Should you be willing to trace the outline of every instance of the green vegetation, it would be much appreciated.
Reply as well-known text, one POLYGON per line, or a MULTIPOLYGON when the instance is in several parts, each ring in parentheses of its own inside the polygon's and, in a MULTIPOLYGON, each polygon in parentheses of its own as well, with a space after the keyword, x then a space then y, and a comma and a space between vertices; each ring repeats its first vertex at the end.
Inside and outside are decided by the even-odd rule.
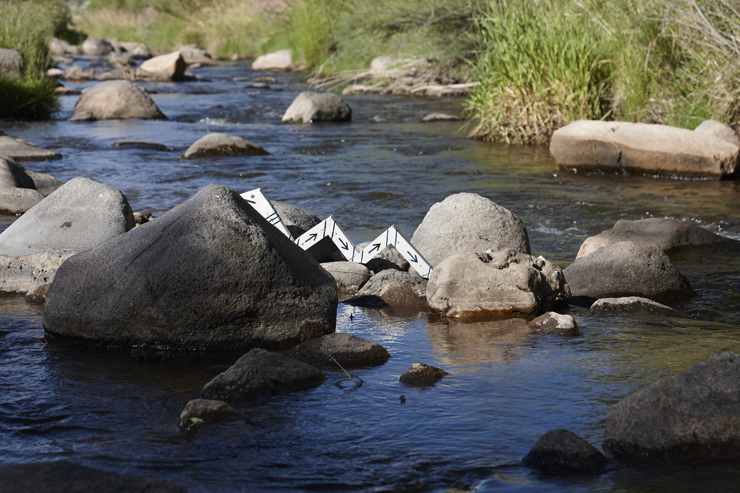
POLYGON ((46 39, 55 35, 68 36, 70 32, 67 28, 69 13, 63 0, 37 0, 33 2, 18 0, 0 0, 0 48, 19 50, 25 57, 25 70, 22 77, 0 76, 0 118, 14 118, 33 119, 48 118, 57 107, 57 99, 55 91, 56 83, 44 76, 49 58, 46 39))

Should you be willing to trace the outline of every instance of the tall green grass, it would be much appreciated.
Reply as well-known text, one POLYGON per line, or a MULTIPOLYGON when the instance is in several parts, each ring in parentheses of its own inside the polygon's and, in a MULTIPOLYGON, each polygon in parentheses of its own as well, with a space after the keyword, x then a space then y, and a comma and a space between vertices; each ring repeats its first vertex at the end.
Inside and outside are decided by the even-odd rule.
POLYGON ((25 71, 21 78, 0 76, 0 118, 14 118, 35 119, 48 118, 58 107, 58 100, 55 92, 56 82, 45 77, 44 73, 48 65, 49 56, 46 42, 48 38, 66 30, 69 13, 63 0, 37 0, 33 2, 18 0, 0 0, 0 47, 20 51, 25 57, 25 71))

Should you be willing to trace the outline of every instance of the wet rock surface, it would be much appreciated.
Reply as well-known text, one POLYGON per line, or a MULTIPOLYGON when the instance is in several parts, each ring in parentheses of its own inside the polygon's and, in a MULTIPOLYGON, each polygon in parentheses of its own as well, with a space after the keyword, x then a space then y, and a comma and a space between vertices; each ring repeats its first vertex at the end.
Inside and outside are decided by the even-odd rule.
POLYGON ((0 467, 0 490, 4 493, 137 493, 187 493, 185 489, 174 483, 164 480, 123 474, 91 468, 73 463, 66 461, 44 462, 15 465, 0 467))
POLYGON ((429 386, 433 385, 438 381, 449 374, 449 373, 440 368, 428 365, 418 362, 414 362, 408 370, 402 374, 399 380, 402 383, 412 386, 429 386))
POLYGON ((179 417, 177 426, 184 431, 200 424, 218 423, 223 421, 227 421, 243 419, 242 415, 225 402, 221 401, 205 399, 195 399, 188 402, 179 417))
POLYGON ((230 368, 213 379, 204 386, 201 392, 201 396, 208 399, 241 400, 247 400, 262 396, 303 388, 320 384, 325 378, 320 371, 307 364, 282 355, 255 348, 244 355, 230 368))
POLYGON ((352 112, 348 104, 340 97, 332 93, 321 93, 305 91, 298 95, 288 108, 285 113, 282 119, 282 123, 291 123, 304 124, 322 122, 347 122, 351 120, 352 112))
POLYGON ((101 82, 91 87, 84 89, 74 109, 74 113, 70 121, 78 121, 139 118, 146 119, 166 119, 165 115, 161 112, 149 95, 142 89, 134 83, 123 80, 101 82))
POLYGON ((447 258, 433 270, 428 282, 426 295, 428 303, 433 312, 450 317, 465 318, 478 318, 511 314, 538 314, 570 299, 571 292, 560 268, 548 261, 508 249, 489 254, 461 253, 447 258))
POLYGON ((659 381, 625 398, 614 406, 607 417, 604 446, 606 452, 618 458, 633 461, 653 460, 662 461, 705 461, 740 457, 740 355, 728 352, 715 355, 677 374, 659 381))
POLYGON ((240 137, 228 135, 223 133, 209 133, 198 140, 190 146, 184 154, 179 157, 185 159, 201 158, 223 156, 249 156, 266 155, 270 154, 260 146, 240 137))
POLYGON ((375 342, 345 333, 335 333, 326 335, 300 344, 288 351, 286 355, 294 359, 310 364, 337 367, 337 363, 346 369, 383 364, 389 359, 390 355, 386 349, 375 342))
POLYGON ((21 139, 18 139, 3 135, 0 135, 0 156, 13 159, 18 162, 25 161, 43 161, 55 159, 59 159, 63 156, 57 151, 42 149, 37 147, 31 143, 21 139))
POLYGON ((576 336, 581 335, 581 331, 574 319, 571 315, 564 315, 553 312, 548 312, 530 321, 529 326, 535 333, 568 336, 576 336))
POLYGON ((573 473, 588 473, 597 474, 603 472, 608 464, 608 460, 599 450, 571 431, 563 429, 557 429, 546 433, 539 439, 531 450, 523 459, 523 463, 529 467, 545 472, 558 473, 568 472, 573 473))
POLYGON ((646 298, 638 297, 623 297, 621 298, 603 298, 598 300, 591 305, 589 314, 593 316, 600 316, 609 314, 632 313, 647 313, 664 316, 675 317, 682 316, 674 309, 646 298))
POLYGON ((448 197, 443 201, 432 205, 410 241, 434 268, 446 258, 457 253, 465 253, 482 252, 490 249, 496 252, 507 247, 522 253, 530 253, 529 239, 526 228, 521 220, 512 212, 477 194, 471 193, 460 193, 448 197))
POLYGON ((337 296, 335 281, 315 261, 265 220, 234 191, 220 185, 208 185, 190 199, 152 221, 134 229, 128 233, 70 258, 60 267, 50 290, 42 321, 47 331, 60 337, 116 346, 150 346, 210 350, 250 349, 256 347, 283 348, 335 331, 337 296))
POLYGON ((574 297, 585 296, 596 298, 613 298, 635 296, 648 298, 658 302, 670 303, 692 296, 694 292, 689 282, 675 267, 665 253, 657 247, 629 241, 622 241, 596 250, 585 257, 577 258, 575 262, 562 271, 574 297))

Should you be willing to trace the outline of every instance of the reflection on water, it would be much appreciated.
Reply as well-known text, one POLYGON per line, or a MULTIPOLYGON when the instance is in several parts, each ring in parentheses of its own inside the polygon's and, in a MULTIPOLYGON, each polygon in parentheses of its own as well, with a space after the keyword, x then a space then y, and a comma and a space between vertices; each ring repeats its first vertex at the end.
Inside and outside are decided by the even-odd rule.
MULTIPOLYGON (((359 389, 335 385, 345 374, 326 368, 327 381, 319 387, 235 405, 249 421, 228 423, 200 435, 185 437, 174 427, 181 409, 209 380, 233 363, 240 354, 125 354, 51 339, 42 332, 40 307, 26 304, 20 296, 0 296, 0 465, 64 458, 106 470, 161 477, 185 486, 190 492, 301 491, 590 491, 730 491, 739 479, 734 465, 658 470, 619 466, 601 477, 548 477, 525 469, 519 462, 542 433, 567 427, 598 446, 603 438, 604 420, 612 405, 629 394, 721 351, 740 351, 740 256, 736 251, 677 252, 674 262, 700 295, 674 306, 685 318, 665 319, 646 316, 590 317, 585 309, 569 308, 584 333, 577 337, 532 335, 523 319, 465 323, 441 319, 419 310, 366 309, 339 305, 337 328, 385 345, 393 357, 380 367, 352 370, 365 381, 359 389), (415 360, 443 368, 451 374, 432 387, 419 389, 402 386, 399 377, 415 360)), ((262 187, 268 197, 300 206, 324 218, 332 214, 355 242, 373 239, 393 223, 410 237, 432 204, 460 191, 478 192, 519 215, 527 226, 533 251, 564 267, 573 260, 583 239, 613 226, 617 220, 667 216, 691 221, 730 238, 740 238, 740 182, 659 180, 643 177, 572 173, 558 169, 546 148, 500 146, 467 140, 458 122, 420 123, 425 114, 436 111, 460 114, 460 100, 363 95, 346 98, 354 111, 351 125, 280 125, 281 115, 305 84, 297 74, 276 74, 281 92, 249 90, 231 78, 255 76, 244 63, 199 69, 202 80, 179 84, 147 83, 168 121, 67 122, 77 98, 64 96, 58 119, 48 122, 0 122, 0 130, 63 153, 62 160, 27 164, 28 168, 66 180, 82 175, 122 189, 135 210, 160 215, 214 181, 241 191, 262 187), (191 143, 210 131, 232 133, 264 146, 272 155, 185 161, 177 159, 191 143), (147 140, 167 145, 171 151, 110 147, 117 140, 147 140)), ((0 216, 0 230, 16 218, 0 216)))

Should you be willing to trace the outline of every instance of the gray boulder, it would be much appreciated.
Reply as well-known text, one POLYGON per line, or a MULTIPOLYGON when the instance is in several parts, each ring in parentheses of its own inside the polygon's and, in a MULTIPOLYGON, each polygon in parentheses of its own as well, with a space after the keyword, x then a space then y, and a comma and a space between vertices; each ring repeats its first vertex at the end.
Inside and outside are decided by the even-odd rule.
POLYGON ((151 57, 151 53, 150 49, 147 44, 136 42, 119 42, 120 46, 124 51, 133 56, 143 58, 147 58, 151 57))
POLYGON ((418 362, 414 362, 408 370, 402 374, 399 380, 402 383, 413 386, 429 386, 433 385, 449 373, 440 368, 428 365, 418 362))
POLYGON ((561 168, 580 170, 603 170, 615 172, 624 171, 669 176, 723 178, 733 176, 738 169, 738 157, 740 147, 714 135, 663 125, 602 121, 577 121, 554 131, 549 150, 561 168))
POLYGON ((21 214, 27 211, 45 198, 41 193, 34 189, 30 188, 2 188, 0 191, 0 212, 11 214, 21 214))
POLYGON ((740 356, 730 352, 715 355, 677 374, 659 381, 629 396, 615 405, 607 416, 604 446, 606 452, 620 459, 643 461, 647 459, 673 461, 694 461, 721 459, 737 459, 740 455, 740 356))
POLYGON ((740 139, 733 129, 718 121, 710 119, 704 121, 694 129, 694 132, 709 134, 726 141, 731 144, 738 146, 740 146, 740 139))
POLYGON ((25 169, 17 163, 14 159, 6 157, 0 157, 0 189, 15 188, 35 188, 33 180, 27 173, 25 169))
POLYGON ((513 314, 539 314, 567 301, 571 294, 561 269, 548 261, 508 249, 489 254, 462 253, 451 256, 434 268, 428 282, 426 294, 428 303, 433 312, 450 317, 465 318, 475 318, 513 314))
POLYGON ((41 161, 61 159, 62 155, 58 152, 39 148, 27 141, 3 135, 0 138, 0 156, 11 158, 18 162, 25 161, 41 161))
POLYGON ((200 424, 213 423, 218 423, 224 421, 243 419, 243 416, 228 404, 222 401, 203 399, 195 399, 188 402, 179 417, 178 423, 178 427, 183 430, 188 430, 200 424))
POLYGON ((377 343, 346 333, 334 333, 304 342, 288 351, 286 355, 292 358, 309 364, 330 366, 336 368, 338 362, 344 369, 383 364, 391 357, 386 349, 377 343))
POLYGON ((80 54, 80 48, 69 43, 63 40, 56 38, 51 38, 48 43, 49 51, 51 55, 73 55, 80 54))
POLYGON ((162 493, 188 493, 185 489, 174 483, 160 479, 142 477, 95 469, 65 461, 55 461, 12 465, 0 467, 0 490, 4 493, 147 493, 155 492, 162 493))
POLYGON ((46 174, 30 172, 15 162, 13 158, 0 157, 0 210, 12 214, 24 213, 45 198, 44 197, 60 187, 63 183, 46 174))
POLYGON ((205 50, 201 48, 196 44, 188 44, 183 46, 178 50, 184 59, 187 65, 190 65, 198 63, 202 63, 206 60, 211 61, 212 59, 211 55, 205 50))
POLYGON ((270 153, 266 151, 260 146, 240 137, 232 136, 222 133, 209 133, 198 140, 190 146, 184 154, 180 156, 181 159, 202 158, 220 156, 242 156, 269 155, 270 153))
POLYGON ((20 77, 23 75, 25 68, 25 60, 23 54, 15 50, 10 49, 0 48, 0 75, 11 77, 20 77))
POLYGON ((143 62, 136 71, 136 77, 148 80, 165 81, 177 81, 181 79, 185 73, 187 65, 179 50, 171 53, 154 57, 143 62))
POLYGON ((138 118, 147 119, 166 119, 149 95, 142 89, 134 83, 124 80, 113 80, 99 83, 91 87, 84 89, 74 109, 74 113, 70 121, 84 121, 93 120, 138 118))
POLYGON ((460 193, 450 196, 431 207, 412 237, 411 242, 434 267, 452 254, 480 252, 488 250, 498 251, 508 247, 518 252, 530 254, 529 240, 526 228, 521 220, 515 214, 486 198, 474 193, 460 193))
POLYGON ((539 439, 531 450, 523 459, 523 463, 531 468, 545 472, 592 473, 597 474, 603 472, 609 460, 588 442, 569 430, 557 429, 546 433, 539 439))
POLYGON ((612 229, 606 230, 595 236, 587 238, 581 246, 578 253, 577 258, 584 257, 598 249, 622 241, 632 241, 656 247, 670 255, 671 250, 683 247, 693 247, 706 245, 739 243, 735 241, 718 235, 688 221, 675 220, 666 218, 649 218, 641 220, 618 220, 612 229))
POLYGON ((0 236, 0 255, 11 257, 22 257, 41 252, 56 250, 84 250, 125 232, 134 227, 133 214, 126 198, 118 189, 81 177, 71 180, 32 208, 7 228, 0 236))
POLYGON ((43 317, 44 326, 49 333, 62 337, 115 346, 152 346, 202 350, 250 349, 255 347, 284 348, 335 331, 337 294, 334 279, 308 255, 270 224, 233 190, 217 185, 208 185, 190 199, 159 217, 130 231, 125 235, 75 255, 61 266, 50 289, 43 317))
POLYGON ((543 334, 548 334, 566 336, 576 336, 581 335, 580 329, 572 316, 559 314, 555 312, 548 312, 534 319, 529 323, 529 327, 536 333, 543 334))
POLYGON ((343 291, 357 291, 371 278, 371 274, 368 268, 363 264, 347 261, 341 261, 337 262, 332 262, 322 263, 321 266, 332 275, 336 282, 337 288, 343 291))
POLYGON ((30 170, 26 170, 26 173, 33 181, 34 188, 46 197, 61 187, 64 183, 63 181, 59 180, 48 174, 34 172, 30 170))
MULTIPOLYGON (((64 250, 60 249, 40 252, 20 257, 0 255, 0 268, 3 272, 0 276, 0 292, 9 293, 32 294, 41 288, 50 284, 53 280, 56 272, 65 260, 75 254, 79 250, 64 250)), ((44 300, 47 293, 43 293, 44 300)))
POLYGON ((76 81, 92 80, 95 79, 95 74, 93 69, 86 71, 82 67, 78 66, 71 66, 66 68, 62 74, 62 78, 65 80, 76 81))
POLYGON ((279 50, 279 51, 257 57, 252 64, 252 70, 260 70, 281 72, 286 71, 290 71, 292 67, 292 50, 289 49, 279 50))
POLYGON ((347 122, 351 120, 352 110, 343 99, 335 94, 331 93, 321 93, 305 91, 298 95, 286 111, 282 119, 282 123, 303 123, 305 124, 317 122, 347 122))
POLYGON ((563 271, 573 296, 585 296, 595 298, 608 298, 637 296, 668 303, 692 296, 694 293, 688 280, 679 273, 666 254, 657 247, 629 241, 622 241, 598 249, 585 257, 578 258, 563 271))
POLYGON ((610 298, 602 298, 593 303, 590 308, 590 315, 594 316, 598 316, 610 314, 635 313, 643 312, 661 316, 678 317, 682 316, 677 311, 667 306, 646 298, 638 297, 632 297, 610 298))
POLYGON ((404 272, 393 269, 387 269, 373 276, 357 293, 356 297, 370 296, 380 298, 387 304, 394 307, 417 306, 421 306, 426 307, 427 303, 426 294, 427 284, 427 280, 408 272, 404 272))
POLYGON ((279 354, 269 352, 263 349, 255 348, 244 355, 231 367, 226 371, 218 375, 204 386, 201 392, 202 397, 210 399, 244 400, 319 384, 326 379, 319 370, 307 364, 279 354))
POLYGON ((114 47, 108 40, 100 38, 87 38, 82 45, 82 53, 85 55, 93 55, 97 56, 102 55, 106 55, 114 51, 114 47))

